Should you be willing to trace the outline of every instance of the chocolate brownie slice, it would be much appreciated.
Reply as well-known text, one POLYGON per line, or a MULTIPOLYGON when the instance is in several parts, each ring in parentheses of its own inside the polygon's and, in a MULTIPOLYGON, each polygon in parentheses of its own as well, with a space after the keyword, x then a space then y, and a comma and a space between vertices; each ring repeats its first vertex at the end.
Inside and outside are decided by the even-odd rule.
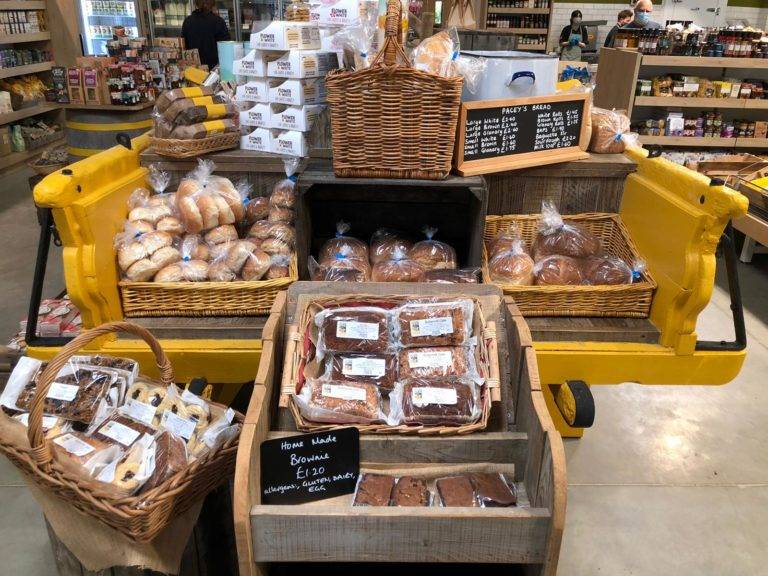
POLYGON ((443 507, 479 507, 471 482, 467 476, 454 476, 436 480, 436 487, 442 503, 443 507))
POLYGON ((516 504, 517 498, 515 493, 506 482, 501 474, 497 473, 476 473, 469 476, 480 503, 486 507, 508 507, 516 504))
POLYGON ((395 478, 391 476, 366 473, 362 477, 358 485, 353 504, 355 506, 389 506, 391 496, 395 481, 395 478))
POLYGON ((429 506, 429 491, 427 488, 426 482, 422 479, 409 476, 404 476, 398 479, 392 494, 392 506, 429 506))
POLYGON ((414 379, 405 382, 403 386, 402 403, 403 419, 406 424, 439 425, 460 425, 473 421, 474 398, 472 385, 461 382, 439 381, 414 379))

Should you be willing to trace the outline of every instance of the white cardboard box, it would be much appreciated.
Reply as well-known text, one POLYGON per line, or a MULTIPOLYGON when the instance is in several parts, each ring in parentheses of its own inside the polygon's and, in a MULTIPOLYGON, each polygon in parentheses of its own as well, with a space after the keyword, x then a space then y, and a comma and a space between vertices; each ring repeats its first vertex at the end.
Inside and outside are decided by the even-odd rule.
POLYGON ((253 127, 264 127, 268 128, 272 126, 272 117, 270 105, 265 103, 257 103, 252 108, 240 112, 239 120, 241 125, 253 127))
POLYGON ((316 79, 303 79, 271 80, 269 90, 269 102, 292 105, 319 104, 325 102, 326 98, 325 81, 321 78, 316 79))
POLYGON ((238 102, 268 102, 269 92, 269 84, 268 80, 262 78, 250 80, 247 83, 237 86, 235 98, 238 102))
POLYGON ((261 127, 263 128, 257 128, 252 132, 241 137, 240 147, 241 149, 258 151, 263 152, 271 152, 272 144, 272 134, 270 129, 261 127))
POLYGON ((301 157, 308 156, 309 147, 305 133, 297 131, 289 130, 281 131, 273 130, 271 140, 271 152, 284 155, 297 156, 301 157))
POLYGON ((251 48, 263 50, 315 50, 320 48, 320 37, 318 24, 307 22, 297 22, 273 21, 265 28, 260 31, 251 33, 251 48))
POLYGON ((276 59, 281 55, 278 53, 259 50, 252 50, 241 59, 234 60, 233 65, 233 74, 236 76, 259 77, 263 77, 267 76, 267 63, 272 60, 276 59))
POLYGON ((311 51, 291 51, 268 63, 268 76, 272 77, 297 79, 323 77, 331 70, 338 68, 338 58, 335 52, 311 51))
POLYGON ((311 130, 312 126, 322 111, 323 106, 314 105, 304 106, 288 106, 281 104, 270 104, 271 112, 271 127, 286 130, 293 130, 303 132, 307 132, 311 130))
POLYGON ((310 22, 316 23, 323 26, 331 25, 344 26, 349 25, 361 18, 361 13, 364 15, 367 9, 377 10, 378 2, 370 2, 366 3, 365 0, 326 0, 316 3, 311 3, 310 10, 310 22))

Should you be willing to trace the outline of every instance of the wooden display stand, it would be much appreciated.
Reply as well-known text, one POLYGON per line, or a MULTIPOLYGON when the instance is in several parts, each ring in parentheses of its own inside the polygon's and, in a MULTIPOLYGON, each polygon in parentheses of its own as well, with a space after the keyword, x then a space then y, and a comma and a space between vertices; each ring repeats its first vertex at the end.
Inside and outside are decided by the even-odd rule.
MULTIPOLYGON (((388 435, 363 435, 360 442, 361 462, 370 464, 418 466, 443 464, 449 468, 474 463, 486 463, 513 472, 522 505, 507 509, 391 508, 353 508, 348 501, 329 500, 293 506, 261 505, 259 457, 261 441, 293 435, 291 414, 281 407, 276 418, 274 408, 279 393, 285 336, 307 298, 351 291, 344 283, 296 283, 284 298, 278 299, 265 326, 263 352, 241 440, 235 481, 234 514, 241 576, 306 572, 307 568, 298 562, 426 562, 425 567, 458 563, 525 564, 530 573, 555 575, 564 523, 566 487, 563 445, 548 415, 537 372, 535 356, 527 326, 514 305, 505 305, 498 291, 489 286, 366 284, 365 293, 437 295, 473 293, 481 300, 487 320, 496 322, 500 362, 503 399, 486 431, 463 436, 431 437, 388 435)), ((345 565, 332 564, 333 571, 345 565)))

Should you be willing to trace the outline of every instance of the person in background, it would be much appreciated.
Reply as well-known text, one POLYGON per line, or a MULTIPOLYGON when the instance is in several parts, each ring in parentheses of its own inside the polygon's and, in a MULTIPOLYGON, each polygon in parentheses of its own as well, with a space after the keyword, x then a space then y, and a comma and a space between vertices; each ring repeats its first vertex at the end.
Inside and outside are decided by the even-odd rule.
POLYGON ((617 23, 609 32, 605 40, 604 47, 613 47, 614 40, 617 30, 628 24, 633 18, 633 14, 632 10, 626 9, 620 11, 617 17, 617 23))
POLYGON ((651 0, 638 0, 635 5, 634 10, 634 19, 626 25, 625 28, 642 29, 660 29, 661 25, 658 23, 651 20, 650 16, 653 11, 653 4, 651 0))
POLYGON ((230 36, 226 23, 218 14, 214 13, 215 0, 195 0, 195 10, 183 20, 182 35, 187 49, 198 49, 201 63, 207 65, 211 70, 218 64, 217 42, 229 40, 230 36))
POLYGON ((559 41, 561 48, 561 52, 560 59, 570 61, 581 61, 582 49, 586 47, 587 33, 587 29, 581 24, 582 20, 582 13, 578 10, 574 10, 571 15, 570 24, 566 26, 562 29, 559 41))

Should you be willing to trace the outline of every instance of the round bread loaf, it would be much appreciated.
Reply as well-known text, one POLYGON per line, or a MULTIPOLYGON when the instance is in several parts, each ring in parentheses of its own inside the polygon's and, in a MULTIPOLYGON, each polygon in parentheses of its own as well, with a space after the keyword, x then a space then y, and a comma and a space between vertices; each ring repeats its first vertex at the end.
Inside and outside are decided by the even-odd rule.
POLYGON ((158 271, 154 278, 154 282, 180 282, 185 281, 181 263, 177 262, 167 266, 158 271))
POLYGON ((136 282, 143 282, 150 281, 160 269, 150 260, 145 258, 138 261, 131 265, 126 272, 127 279, 136 282))
POLYGON ((266 220, 259 220, 253 224, 249 230, 248 235, 250 237, 254 237, 263 240, 269 237, 273 226, 276 224, 269 222, 266 220))
POLYGON ((443 242, 429 239, 418 242, 408 251, 408 258, 417 262, 426 270, 443 269, 453 269, 457 267, 457 259, 455 250, 449 245, 443 242))
POLYGON ((523 252, 515 252, 512 248, 506 251, 497 253, 489 262, 489 269, 492 281, 505 284, 520 285, 532 285, 534 282, 534 261, 529 255, 523 252))
POLYGON ((331 264, 337 259, 337 255, 344 255, 346 259, 351 259, 365 261, 369 261, 369 254, 367 244, 356 238, 348 236, 339 236, 326 241, 321 248, 319 254, 319 265, 331 264))
POLYGON ((270 256, 265 252, 261 250, 257 250, 249 254, 242 269, 242 276, 243 280, 252 281, 260 280, 270 268, 271 262, 270 256))
POLYGON ((227 252, 224 261, 229 269, 237 273, 239 273, 246 261, 253 251, 252 247, 248 242, 238 241, 233 243, 229 250, 227 252))
POLYGON ((269 212, 267 220, 271 222, 283 222, 289 224, 293 224, 295 217, 294 211, 292 209, 278 206, 270 206, 269 212))
POLYGON ((282 180, 276 184, 270 197, 270 204, 273 206, 288 208, 294 208, 296 195, 295 192, 295 184, 289 180, 282 180))
POLYGON ((591 257, 585 259, 582 263, 582 270, 584 283, 592 285, 612 285, 631 284, 633 281, 633 271, 623 260, 613 257, 591 257))
POLYGON ((251 199, 247 202, 246 209, 245 219, 248 224, 252 224, 258 220, 267 219, 269 212, 269 199, 266 197, 256 197, 251 199))
POLYGON ((159 220, 156 226, 157 230, 165 232, 173 236, 180 236, 184 231, 183 224, 179 218, 172 216, 166 216, 159 220))
POLYGON ((371 278, 372 282, 423 282, 425 270, 420 264, 412 260, 406 259, 381 261, 375 264, 372 269, 371 278))
POLYGON ((281 241, 293 246, 295 242, 295 230, 291 225, 279 222, 277 223, 272 223, 269 229, 268 238, 273 238, 281 241))
POLYGON ((158 268, 159 270, 182 259, 179 250, 171 246, 165 246, 153 253, 150 259, 158 268))
POLYGON ((208 272, 208 280, 216 282, 229 282, 234 281, 237 275, 226 264, 222 259, 209 265, 208 272))
POLYGON ((489 256, 489 258, 492 258, 499 253, 511 251, 517 252, 521 251, 527 253, 529 253, 525 246, 525 242, 521 238, 519 232, 515 230, 509 230, 505 231, 502 231, 498 234, 487 244, 489 256))
POLYGON ((546 257, 541 260, 537 261, 534 267, 534 272, 537 285, 581 285, 583 280, 580 263, 576 259, 566 256, 556 255, 546 257))
POLYGON ((289 277, 289 266, 277 265, 272 264, 264 277, 264 279, 268 280, 289 277))
POLYGON ((599 255, 602 250, 601 242, 597 237, 584 227, 568 223, 565 223, 562 227, 550 233, 539 232, 534 245, 534 255, 537 260, 550 255, 561 255, 576 258, 582 258, 599 255))
POLYGON ((234 241, 238 239, 238 235, 235 226, 231 224, 227 224, 225 225, 217 226, 205 234, 204 239, 207 244, 214 245, 234 241))
POLYGON ((396 231, 385 229, 380 229, 374 233, 371 240, 370 253, 371 264, 375 264, 393 259, 396 251, 402 251, 405 255, 412 248, 413 244, 410 240, 406 239, 404 235, 396 231))

